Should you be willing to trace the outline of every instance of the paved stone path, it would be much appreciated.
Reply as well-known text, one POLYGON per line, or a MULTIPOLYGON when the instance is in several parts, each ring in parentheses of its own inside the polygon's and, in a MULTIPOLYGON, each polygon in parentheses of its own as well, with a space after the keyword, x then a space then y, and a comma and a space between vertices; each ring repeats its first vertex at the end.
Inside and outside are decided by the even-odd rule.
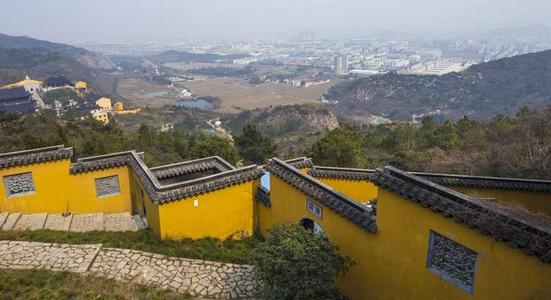
POLYGON ((48 214, 44 213, 36 214, 29 214, 23 215, 19 213, 0 213, 0 230, 37 230, 44 229, 79 232, 94 231, 136 231, 144 226, 143 222, 139 216, 132 216, 128 213, 114 214, 80 214, 64 216, 60 214, 48 214))
POLYGON ((0 268, 25 269, 42 268, 57 271, 86 272, 100 249, 100 245, 81 245, 75 246, 69 245, 14 241, 0 241, 0 268))
POLYGON ((254 280, 251 266, 171 257, 128 249, 104 248, 100 245, 73 245, 15 241, 0 241, 0 268, 21 269, 30 269, 41 268, 58 271, 67 271, 105 277, 125 281, 130 281, 169 289, 179 292, 186 292, 195 297, 202 297, 228 299, 240 299, 253 298, 258 290, 258 282, 254 280))

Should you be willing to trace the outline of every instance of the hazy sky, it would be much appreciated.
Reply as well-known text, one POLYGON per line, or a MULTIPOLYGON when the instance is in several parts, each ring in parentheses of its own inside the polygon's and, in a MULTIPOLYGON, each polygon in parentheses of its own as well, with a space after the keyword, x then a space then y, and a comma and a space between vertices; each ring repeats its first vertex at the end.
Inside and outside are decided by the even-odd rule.
POLYGON ((192 0, 8 0, 0 0, 0 32, 15 35, 24 35, 61 42, 110 42, 149 39, 161 40, 239 38, 276 38, 296 36, 301 30, 313 30, 320 37, 341 35, 348 36, 363 36, 371 32, 388 30, 427 34, 451 34, 463 32, 483 32, 489 29, 531 25, 536 23, 551 25, 551 0, 192 0))

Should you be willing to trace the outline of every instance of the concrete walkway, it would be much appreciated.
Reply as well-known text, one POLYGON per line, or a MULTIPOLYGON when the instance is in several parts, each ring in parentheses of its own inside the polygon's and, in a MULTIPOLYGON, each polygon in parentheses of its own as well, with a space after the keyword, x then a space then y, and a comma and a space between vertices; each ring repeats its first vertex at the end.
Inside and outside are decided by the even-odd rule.
POLYGON ((251 266, 179 258, 126 249, 110 248, 103 248, 101 244, 93 245, 74 245, 16 241, 0 241, 0 268, 9 269, 47 269, 57 271, 67 271, 77 273, 104 277, 124 281, 130 281, 146 285, 150 285, 173 290, 181 293, 186 292, 195 297, 203 297, 223 299, 246 299, 254 297, 259 287, 258 282, 254 278, 251 266))
POLYGON ((37 214, 31 214, 9 213, 0 213, 0 230, 36 230, 45 229, 63 231, 85 232, 88 231, 136 231, 144 227, 143 221, 137 216, 132 216, 128 213, 116 214, 81 214, 65 216, 58 214, 49 214, 45 213, 37 214))

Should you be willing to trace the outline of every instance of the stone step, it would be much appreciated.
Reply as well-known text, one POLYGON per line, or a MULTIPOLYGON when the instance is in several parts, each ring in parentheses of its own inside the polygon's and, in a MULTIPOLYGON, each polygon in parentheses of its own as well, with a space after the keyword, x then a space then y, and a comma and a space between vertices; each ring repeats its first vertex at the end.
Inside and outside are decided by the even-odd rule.
POLYGON ((130 213, 123 213, 119 214, 104 214, 104 227, 105 231, 137 231, 138 227, 130 213))
POLYGON ((0 230, 38 230, 43 229, 61 231, 86 232, 89 231, 112 231, 116 232, 135 231, 147 228, 147 220, 138 215, 132 215, 129 213, 105 214, 100 213, 71 215, 41 213, 37 214, 4 213, 0 213, 0 230))
POLYGON ((9 214, 8 212, 2 212, 4 213, 0 213, 0 227, 1 229, 3 225, 9 214))
POLYGON ((72 231, 77 232, 100 231, 104 230, 104 214, 77 214, 73 216, 73 218, 69 230, 72 231))
POLYGON ((21 215, 20 213, 10 213, 7 217, 2 227, 2 230, 12 230, 14 226, 17 222, 21 215))
POLYGON ((133 217, 134 221, 136 224, 138 229, 140 230, 144 229, 148 227, 146 219, 144 218, 139 215, 134 215, 133 217))
POLYGON ((29 214, 21 215, 12 229, 15 230, 39 230, 43 228, 47 217, 47 213, 40 213, 38 214, 29 214))
POLYGON ((69 216, 64 216, 61 214, 49 214, 45 223, 44 228, 44 229, 62 231, 68 231, 70 227, 73 216, 72 214, 68 215, 69 216))

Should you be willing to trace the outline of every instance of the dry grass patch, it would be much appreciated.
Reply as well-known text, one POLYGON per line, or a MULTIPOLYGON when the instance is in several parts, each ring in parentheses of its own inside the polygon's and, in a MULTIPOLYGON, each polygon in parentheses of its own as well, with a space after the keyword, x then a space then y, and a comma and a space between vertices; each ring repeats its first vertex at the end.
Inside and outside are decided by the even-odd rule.
POLYGON ((44 270, 0 270, 0 299, 110 299, 190 299, 188 295, 178 293, 167 290, 125 282, 120 282, 108 279, 65 272, 56 272, 44 270))

